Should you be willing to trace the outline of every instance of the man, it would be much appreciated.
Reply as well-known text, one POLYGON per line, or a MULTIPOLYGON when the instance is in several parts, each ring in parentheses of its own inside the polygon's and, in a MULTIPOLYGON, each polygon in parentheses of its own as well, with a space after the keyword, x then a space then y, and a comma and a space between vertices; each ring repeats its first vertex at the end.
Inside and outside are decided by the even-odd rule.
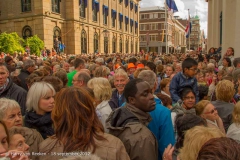
POLYGON ((13 83, 12 79, 9 78, 9 72, 7 68, 4 64, 0 64, 0 98, 4 97, 7 98, 12 99, 18 102, 21 108, 21 111, 22 115, 25 115, 26 107, 25 105, 26 103, 27 90, 26 92, 25 90, 14 83, 13 83))
POLYGON ((69 63, 65 62, 63 64, 63 68, 68 74, 69 72, 69 67, 70 67, 69 63))
POLYGON ((26 78, 28 78, 28 77, 35 69, 35 65, 34 61, 29 59, 30 60, 25 60, 23 63, 23 68, 18 76, 18 77, 20 80, 21 87, 27 91, 28 91, 28 87, 26 83, 26 78))
POLYGON ((88 73, 84 71, 79 71, 81 72, 77 72, 74 76, 72 81, 73 85, 73 86, 77 87, 75 86, 80 87, 87 87, 87 85, 88 81, 92 78, 91 77, 88 73))
POLYGON ((150 86, 148 83, 140 79, 133 79, 127 84, 124 89, 124 94, 127 101, 126 105, 112 112, 109 117, 106 121, 108 130, 109 128, 109 133, 117 137, 122 141, 125 146, 126 150, 129 155, 130 159, 137 160, 157 160, 158 154, 157 147, 157 143, 156 139, 150 130, 146 127, 151 120, 150 114, 146 113, 155 109, 156 102, 154 100, 150 86))
POLYGON ((69 73, 67 73, 68 82, 67 85, 68 87, 72 86, 72 80, 75 74, 82 69, 86 68, 85 67, 85 61, 84 60, 80 58, 76 58, 73 63, 75 70, 69 73))
MULTIPOLYGON (((158 160, 161 160, 165 147, 166 149, 169 144, 172 144, 172 147, 175 143, 174 132, 174 130, 172 125, 171 114, 170 110, 163 106, 161 100, 155 95, 154 94, 154 99, 156 103, 156 107, 155 110, 151 111, 150 114, 152 118, 152 120, 149 124, 148 127, 152 132, 155 136, 158 142, 158 160)), ((157 87, 157 82, 156 75, 153 71, 149 70, 144 70, 139 73, 138 78, 139 78, 149 83, 152 92, 153 94, 157 87)))
POLYGON ((120 69, 118 69, 115 73, 113 77, 114 82, 114 86, 117 88, 113 91, 112 96, 109 102, 110 108, 111 106, 112 110, 114 110, 120 107, 121 105, 122 107, 122 104, 126 102, 126 100, 123 93, 125 86, 128 83, 129 79, 129 78, 127 74, 124 70, 120 69))

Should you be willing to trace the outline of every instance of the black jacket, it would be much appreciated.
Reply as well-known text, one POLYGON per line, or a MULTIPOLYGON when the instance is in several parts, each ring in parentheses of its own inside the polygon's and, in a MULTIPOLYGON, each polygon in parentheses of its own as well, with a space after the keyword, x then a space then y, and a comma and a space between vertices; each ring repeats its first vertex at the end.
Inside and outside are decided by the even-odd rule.
POLYGON ((7 98, 12 99, 18 102, 21 108, 21 111, 22 115, 25 115, 26 107, 26 103, 27 91, 20 87, 14 83, 13 82, 11 78, 9 78, 9 82, 7 86, 4 91, 0 94, 0 98, 4 98, 3 97, 7 98))
POLYGON ((20 80, 21 87, 25 89, 27 91, 28 91, 28 87, 26 83, 26 78, 31 74, 26 70, 22 69, 20 75, 19 73, 18 77, 20 80))

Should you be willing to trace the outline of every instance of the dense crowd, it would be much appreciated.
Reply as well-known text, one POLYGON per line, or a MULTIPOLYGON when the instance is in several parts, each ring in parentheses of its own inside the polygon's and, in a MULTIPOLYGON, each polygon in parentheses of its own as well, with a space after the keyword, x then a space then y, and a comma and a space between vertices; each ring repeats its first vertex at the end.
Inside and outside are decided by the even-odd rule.
POLYGON ((208 159, 231 160, 239 159, 240 155, 240 101, 240 58, 234 58, 234 49, 229 47, 225 54, 220 55, 218 49, 210 48, 207 54, 196 51, 190 51, 186 53, 161 54, 153 53, 123 54, 116 53, 108 54, 82 54, 78 55, 54 54, 45 48, 40 57, 27 53, 10 55, 2 52, 0 56, 0 137, 1 141, 0 152, 0 157, 13 160, 56 160, 60 159, 69 160, 79 159, 86 160, 178 160, 204 160, 208 159))

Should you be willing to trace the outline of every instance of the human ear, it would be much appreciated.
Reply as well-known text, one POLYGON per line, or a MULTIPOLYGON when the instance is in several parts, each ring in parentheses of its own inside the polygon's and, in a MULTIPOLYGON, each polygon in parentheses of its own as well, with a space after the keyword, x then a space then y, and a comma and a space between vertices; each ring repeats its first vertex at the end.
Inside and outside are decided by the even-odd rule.
POLYGON ((135 98, 133 97, 128 97, 128 102, 133 105, 135 104, 135 98))

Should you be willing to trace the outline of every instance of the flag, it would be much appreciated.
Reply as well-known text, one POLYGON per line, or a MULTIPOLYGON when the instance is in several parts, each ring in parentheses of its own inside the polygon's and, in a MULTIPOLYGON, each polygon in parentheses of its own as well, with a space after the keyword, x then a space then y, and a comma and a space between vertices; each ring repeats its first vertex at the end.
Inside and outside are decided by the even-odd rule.
POLYGON ((171 9, 173 10, 173 14, 175 12, 178 12, 178 9, 174 0, 166 0, 166 3, 170 10, 171 9))
POLYGON ((187 25, 185 30, 186 34, 186 38, 190 38, 189 37, 191 33, 192 24, 191 24, 189 11, 188 9, 188 18, 187 25))

